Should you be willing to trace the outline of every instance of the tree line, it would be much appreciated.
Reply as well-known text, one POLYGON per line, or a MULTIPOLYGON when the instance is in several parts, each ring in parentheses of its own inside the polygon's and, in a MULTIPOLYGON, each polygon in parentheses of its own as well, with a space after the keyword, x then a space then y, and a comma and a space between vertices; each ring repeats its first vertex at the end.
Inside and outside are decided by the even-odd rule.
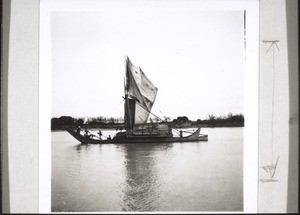
MULTIPOLYGON (((243 114, 234 114, 230 113, 226 115, 217 116, 212 114, 208 114, 208 116, 205 120, 198 119, 195 121, 189 120, 188 116, 179 116, 175 119, 172 120, 171 117, 163 117, 163 119, 149 118, 150 123, 160 123, 162 122, 170 124, 175 127, 203 126, 206 127, 225 127, 240 126, 244 126, 244 118, 243 114)), ((124 117, 105 117, 101 116, 97 117, 89 117, 85 118, 81 117, 78 118, 69 116, 62 116, 57 118, 53 117, 51 120, 51 130, 59 130, 64 128, 64 126, 73 126, 92 127, 113 128, 120 127, 124 126, 124 117)))
POLYGON ((205 120, 201 120, 199 119, 196 121, 198 125, 202 125, 210 127, 217 127, 215 126, 221 127, 225 127, 240 126, 238 127, 244 126, 244 115, 242 114, 234 114, 230 113, 226 115, 217 116, 212 114, 207 115, 209 116, 205 120))
POLYGON ((68 116, 62 116, 58 118, 55 118, 55 117, 51 119, 51 130, 56 130, 63 129, 64 126, 98 126, 111 127, 117 125, 121 125, 125 122, 123 117, 105 117, 101 116, 97 117, 86 117, 88 118, 80 117, 79 118, 68 116))

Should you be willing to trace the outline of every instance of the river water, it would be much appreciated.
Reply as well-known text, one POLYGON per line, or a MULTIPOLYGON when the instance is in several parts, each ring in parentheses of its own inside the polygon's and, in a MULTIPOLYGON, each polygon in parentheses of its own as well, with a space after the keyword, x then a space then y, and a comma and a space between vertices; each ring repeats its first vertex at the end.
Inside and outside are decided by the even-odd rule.
MULTIPOLYGON (((52 212, 110 212, 143 211, 167 211, 171 212, 176 211, 180 212, 189 211, 243 211, 243 128, 202 128, 201 133, 208 134, 208 142, 168 143, 142 144, 122 144, 82 145, 65 131, 52 132, 52 174, 51 185, 52 199, 52 212)), ((113 134, 113 130, 102 130, 103 135, 113 134)))

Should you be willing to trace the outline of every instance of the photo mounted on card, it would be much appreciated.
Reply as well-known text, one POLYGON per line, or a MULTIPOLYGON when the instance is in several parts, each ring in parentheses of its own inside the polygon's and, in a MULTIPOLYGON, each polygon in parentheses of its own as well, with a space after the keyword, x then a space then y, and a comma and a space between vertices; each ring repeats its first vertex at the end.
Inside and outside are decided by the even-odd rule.
POLYGON ((39 192, 40 212, 229 212, 257 212, 258 120, 258 71, 259 1, 253 1, 151 1, 96 1, 92 0, 62 1, 41 0, 40 5, 40 152, 39 192))

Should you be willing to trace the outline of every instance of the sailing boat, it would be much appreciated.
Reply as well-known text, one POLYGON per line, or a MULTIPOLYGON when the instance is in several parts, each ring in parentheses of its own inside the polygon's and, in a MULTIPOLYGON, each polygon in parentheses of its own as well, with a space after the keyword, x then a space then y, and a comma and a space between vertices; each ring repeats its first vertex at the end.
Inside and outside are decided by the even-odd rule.
POLYGON ((140 67, 136 67, 130 60, 128 56, 125 58, 126 64, 126 76, 124 86, 124 121, 125 131, 117 132, 114 137, 105 140, 93 138, 94 135, 88 136, 84 136, 79 131, 69 127, 66 128, 67 132, 80 142, 84 144, 121 143, 151 143, 174 142, 203 141, 208 141, 208 135, 200 134, 200 127, 193 133, 187 136, 173 136, 172 128, 169 124, 157 123, 147 123, 153 105, 157 94, 158 89, 147 77, 140 67))

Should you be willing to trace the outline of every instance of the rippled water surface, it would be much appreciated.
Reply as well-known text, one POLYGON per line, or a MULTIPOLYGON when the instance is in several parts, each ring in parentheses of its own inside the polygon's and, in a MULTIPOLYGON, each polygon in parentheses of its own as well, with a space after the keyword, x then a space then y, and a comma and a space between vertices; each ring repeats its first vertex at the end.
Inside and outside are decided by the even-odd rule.
MULTIPOLYGON (((139 144, 128 144, 82 145, 65 131, 52 132, 52 211, 76 211, 80 212, 127 211, 243 211, 243 128, 202 128, 201 133, 208 134, 209 141, 205 142, 171 143, 139 144)), ((115 131, 103 130, 104 135, 111 134, 115 131)))

